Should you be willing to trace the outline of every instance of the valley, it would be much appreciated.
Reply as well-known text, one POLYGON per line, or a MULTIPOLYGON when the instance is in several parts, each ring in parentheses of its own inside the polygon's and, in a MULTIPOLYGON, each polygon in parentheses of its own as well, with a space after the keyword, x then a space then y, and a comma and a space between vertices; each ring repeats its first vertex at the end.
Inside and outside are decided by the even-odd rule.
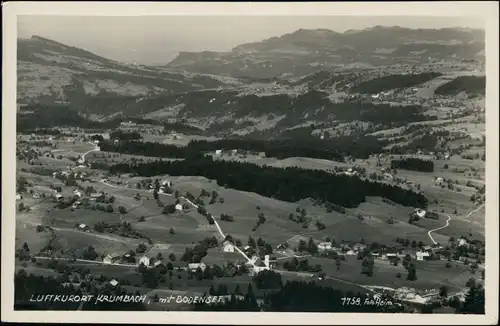
MULTIPOLYGON (((16 149, 16 270, 37 276, 49 276, 90 292, 103 288, 145 294, 153 303, 142 308, 149 310, 211 310, 214 306, 200 305, 159 305, 158 294, 206 294, 242 298, 242 311, 273 310, 265 300, 279 302, 280 291, 310 291, 335 300, 346 293, 389 298, 401 304, 382 310, 368 310, 363 312, 407 312, 444 306, 463 310, 471 284, 484 285, 485 244, 485 76, 481 32, 450 29, 432 30, 376 27, 364 30, 341 33, 325 30, 301 30, 253 44, 244 44, 226 52, 182 53, 167 66, 131 66, 38 36, 18 42, 18 95, 16 149), (444 45, 449 37, 463 40, 459 45, 444 45), (438 43, 423 43, 430 38, 438 43)), ((318 309, 343 311, 341 306, 324 307, 318 309)))

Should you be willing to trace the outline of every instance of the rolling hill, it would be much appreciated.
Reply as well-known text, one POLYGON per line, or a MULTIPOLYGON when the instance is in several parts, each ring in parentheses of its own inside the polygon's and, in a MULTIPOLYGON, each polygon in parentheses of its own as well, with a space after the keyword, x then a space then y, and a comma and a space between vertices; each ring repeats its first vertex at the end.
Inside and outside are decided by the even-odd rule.
POLYGON ((302 29, 279 37, 275 37, 259 42, 240 45, 227 52, 182 52, 166 66, 173 67, 193 72, 214 73, 238 77, 261 78, 269 78, 286 75, 298 76, 325 69, 332 69, 347 65, 352 68, 380 66, 398 63, 407 64, 423 63, 438 60, 455 58, 469 60, 484 60, 484 31, 480 30, 450 28, 436 29, 412 29, 397 27, 377 27, 361 30, 351 30, 341 33, 323 29, 310 30, 302 29))
POLYGON ((125 64, 101 57, 82 49, 69 46, 38 36, 34 36, 29 39, 19 39, 17 52, 18 58, 17 70, 18 74, 18 103, 40 102, 44 103, 69 102, 75 105, 79 105, 88 98, 107 98, 179 93, 203 89, 217 88, 228 83, 238 83, 235 79, 189 73, 160 68, 125 64))

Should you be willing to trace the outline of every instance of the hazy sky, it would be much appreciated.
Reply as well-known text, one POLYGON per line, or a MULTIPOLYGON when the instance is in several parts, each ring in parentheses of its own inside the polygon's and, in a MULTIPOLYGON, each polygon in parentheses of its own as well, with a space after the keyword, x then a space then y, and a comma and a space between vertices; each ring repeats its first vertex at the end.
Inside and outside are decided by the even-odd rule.
POLYGON ((116 60, 148 64, 167 63, 176 56, 179 51, 201 51, 205 50, 226 51, 237 45, 260 40, 289 33, 301 28, 306 29, 324 28, 340 32, 351 29, 361 29, 378 25, 417 28, 463 27, 484 28, 482 20, 470 17, 430 17, 400 16, 382 17, 372 16, 368 17, 354 16, 305 16, 301 17, 279 16, 137 16, 133 17, 73 16, 18 16, 18 37, 26 38, 36 34, 69 45, 83 48, 96 54, 116 60))

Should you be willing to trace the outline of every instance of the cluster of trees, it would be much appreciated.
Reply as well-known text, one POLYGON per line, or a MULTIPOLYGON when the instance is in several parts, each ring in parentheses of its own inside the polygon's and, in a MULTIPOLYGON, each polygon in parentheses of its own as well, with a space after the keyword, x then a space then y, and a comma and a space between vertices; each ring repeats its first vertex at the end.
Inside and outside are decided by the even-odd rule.
POLYGON ((460 76, 447 83, 440 86, 435 90, 435 93, 441 95, 456 95, 461 92, 464 91, 470 94, 477 93, 485 95, 485 76, 460 76))
POLYGON ((299 260, 295 257, 289 261, 285 262, 283 266, 286 270, 291 271, 315 272, 321 272, 322 268, 320 264, 313 265, 309 265, 309 263, 307 259, 303 259, 299 260))
POLYGON ((37 310, 41 311, 56 310, 63 310, 67 311, 76 310, 81 306, 81 310, 131 311, 142 311, 146 310, 144 305, 140 302, 107 302, 105 301, 97 303, 93 300, 83 303, 67 301, 66 302, 50 300, 46 300, 38 302, 33 302, 30 300, 32 296, 43 295, 82 295, 82 288, 88 295, 94 295, 94 299, 99 295, 134 295, 134 293, 129 293, 120 287, 96 286, 89 282, 81 282, 81 287, 77 288, 72 285, 63 285, 64 281, 63 276, 51 277, 38 276, 31 274, 28 275, 25 270, 21 269, 14 277, 14 310, 37 310))
POLYGON ((186 124, 180 122, 176 122, 170 123, 166 122, 164 123, 163 124, 164 128, 164 132, 177 132, 185 134, 198 135, 199 135, 203 134, 203 130, 194 126, 186 124))
POLYGON ((101 233, 106 232, 116 234, 120 236, 139 239, 145 239, 149 241, 147 242, 152 242, 152 239, 136 230, 134 230, 129 222, 115 223, 97 222, 99 223, 94 224, 94 231, 101 233))
POLYGON ((406 159, 395 160, 391 160, 391 169, 400 169, 416 171, 425 172, 433 172, 434 170, 434 164, 433 162, 429 160, 425 160, 417 158, 404 158, 406 159))
POLYGON ((262 167, 249 163, 223 161, 201 156, 196 159, 187 159, 181 162, 157 162, 131 165, 122 163, 111 166, 109 170, 112 173, 135 173, 142 176, 148 176, 168 174, 174 176, 182 175, 203 176, 209 179, 216 179, 219 185, 239 190, 258 193, 264 196, 291 202, 310 197, 323 202, 328 202, 345 207, 356 207, 365 200, 367 196, 378 196, 387 198, 401 205, 425 208, 428 200, 423 194, 391 185, 384 184, 345 175, 334 175, 323 171, 303 169, 294 167, 290 167, 285 169, 266 166, 262 167))
POLYGON ((296 216, 292 213, 290 213, 288 217, 288 219, 297 223, 302 223, 303 227, 304 228, 308 228, 308 225, 310 221, 310 218, 307 217, 307 213, 305 209, 301 209, 298 207, 297 206, 296 211, 297 215, 296 216))
POLYGON ((213 238, 206 238, 198 243, 192 248, 185 248, 185 251, 179 260, 191 263, 200 263, 202 258, 207 255, 207 250, 211 248, 215 248, 218 246, 218 242, 216 238, 212 237, 213 238))
POLYGON ((398 74, 385 76, 368 80, 351 87, 351 91, 368 94, 372 94, 395 89, 401 89, 415 86, 426 82, 438 77, 443 74, 436 72, 424 72, 426 73, 412 74, 404 74, 406 75, 398 74))
POLYGON ((257 253, 261 256, 268 254, 272 254, 273 250, 272 245, 268 243, 265 241, 260 237, 259 237, 256 242, 253 237, 249 236, 247 244, 250 248, 247 252, 248 254, 252 254, 257 253))
POLYGON ((209 224, 210 225, 211 225, 215 224, 213 216, 209 213, 203 205, 199 205, 197 211, 202 215, 206 217, 209 224))

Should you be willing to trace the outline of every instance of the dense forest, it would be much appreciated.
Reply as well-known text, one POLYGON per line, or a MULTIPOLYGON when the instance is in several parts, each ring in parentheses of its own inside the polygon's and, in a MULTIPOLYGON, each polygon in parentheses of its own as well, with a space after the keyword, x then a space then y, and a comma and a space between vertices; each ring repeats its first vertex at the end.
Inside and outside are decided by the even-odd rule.
POLYGON ((78 127, 86 129, 105 130, 105 129, 116 128, 120 125, 120 120, 116 119, 100 122, 86 119, 73 110, 65 106, 57 105, 31 105, 24 108, 25 112, 17 114, 17 132, 23 132, 27 130, 31 130, 40 128, 45 129, 56 127, 78 127))
POLYGON ((460 76, 447 83, 440 86, 435 90, 435 94, 442 95, 456 95, 461 92, 464 91, 470 94, 476 93, 484 95, 486 86, 485 81, 485 76, 460 76))
POLYGON ((97 288, 89 283, 78 288, 71 285, 65 287, 60 276, 59 278, 28 275, 23 269, 15 274, 14 281, 14 310, 78 310, 80 303, 76 302, 52 302, 48 301, 42 302, 30 302, 30 297, 44 294, 73 295, 82 295, 84 288, 86 294, 94 295, 93 300, 82 304, 82 310, 133 311, 140 311, 146 309, 142 303, 126 302, 104 302, 95 303, 95 298, 99 295, 136 295, 133 293, 128 293, 120 287, 115 288, 110 286, 106 286, 97 288))
POLYGON ((184 175, 201 176, 216 180, 219 185, 239 190, 258 193, 264 196, 290 202, 294 202, 310 197, 322 202, 327 202, 349 208, 356 207, 365 200, 367 196, 380 196, 391 200, 402 205, 425 208, 428 200, 423 194, 404 189, 394 186, 361 179, 355 176, 337 175, 318 170, 311 170, 292 167, 283 169, 265 166, 261 167, 255 164, 217 160, 199 154, 183 161, 159 162, 131 165, 127 163, 109 166, 110 173, 133 173, 146 177, 165 174, 176 176, 184 175))
POLYGON ((368 94, 372 94, 395 89, 399 89, 406 88, 418 85, 426 82, 438 77, 442 75, 441 73, 433 72, 428 73, 412 74, 403 75, 399 74, 395 75, 391 75, 373 79, 362 82, 352 87, 351 91, 368 94))
POLYGON ((400 169, 416 171, 425 172, 433 172, 434 170, 434 164, 432 161, 428 160, 424 160, 417 158, 405 158, 407 159, 396 160, 392 160, 391 163, 391 169, 400 169))
POLYGON ((226 139, 214 141, 192 141, 185 147, 181 147, 165 144, 148 142, 128 141, 123 141, 118 144, 114 144, 108 141, 104 141, 100 146, 102 151, 117 152, 117 153, 141 155, 153 157, 185 158, 193 155, 199 152, 213 152, 218 149, 223 150, 231 150, 235 149, 253 152, 265 152, 267 157, 275 157, 281 159, 292 157, 304 157, 324 159, 343 162, 345 156, 351 156, 356 158, 365 159, 374 154, 383 152, 383 148, 387 143, 370 136, 342 136, 340 137, 321 140, 317 138, 312 137, 305 139, 301 139, 263 140, 241 139, 226 139))

